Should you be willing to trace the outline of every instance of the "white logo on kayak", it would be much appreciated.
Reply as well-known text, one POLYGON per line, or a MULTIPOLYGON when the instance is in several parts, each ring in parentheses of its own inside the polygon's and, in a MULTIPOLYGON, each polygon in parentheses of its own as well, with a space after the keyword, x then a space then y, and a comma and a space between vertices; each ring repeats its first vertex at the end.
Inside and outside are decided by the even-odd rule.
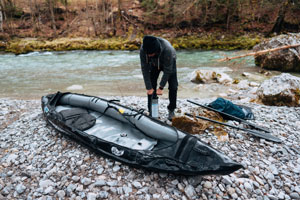
POLYGON ((112 147, 111 150, 112 153, 117 156, 122 156, 124 154, 124 150, 119 150, 115 147, 112 147))

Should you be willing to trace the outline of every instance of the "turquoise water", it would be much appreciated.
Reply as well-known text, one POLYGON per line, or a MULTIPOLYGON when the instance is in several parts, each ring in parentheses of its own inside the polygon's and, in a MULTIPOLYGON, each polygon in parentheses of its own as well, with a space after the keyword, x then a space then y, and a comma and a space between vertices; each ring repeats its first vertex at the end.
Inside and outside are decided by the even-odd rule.
MULTIPOLYGON (((35 52, 16 56, 12 54, 0 54, 0 97, 7 97, 31 99, 35 99, 49 93, 53 93, 57 91, 69 91, 91 95, 104 96, 116 95, 121 96, 128 96, 132 95, 145 96, 145 89, 140 68, 139 51, 70 51, 68 52, 35 52)), ((233 52, 217 51, 177 51, 177 65, 179 84, 179 97, 207 97, 216 95, 217 91, 210 91, 206 89, 199 92, 199 88, 195 91, 195 84, 189 81, 189 74, 196 69, 215 69, 222 70, 228 74, 233 78, 240 78, 243 71, 257 73, 258 69, 254 64, 254 59, 251 57, 241 59, 237 62, 217 62, 216 60, 224 57, 224 55, 231 56, 246 53, 234 51, 233 52)), ((223 91, 225 86, 219 85, 216 90, 223 91)))

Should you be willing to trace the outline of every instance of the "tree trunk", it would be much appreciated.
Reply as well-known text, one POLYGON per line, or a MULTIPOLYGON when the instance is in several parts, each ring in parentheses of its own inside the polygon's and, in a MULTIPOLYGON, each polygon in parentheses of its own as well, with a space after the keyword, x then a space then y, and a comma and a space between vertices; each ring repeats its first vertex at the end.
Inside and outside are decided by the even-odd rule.
POLYGON ((299 47, 300 45, 300 44, 296 44, 292 45, 286 45, 284 46, 271 49, 261 50, 262 51, 253 52, 238 56, 230 57, 231 58, 227 57, 222 59, 217 60, 218 62, 229 61, 231 60, 240 58, 250 56, 256 56, 269 53, 272 52, 281 50, 286 49, 299 47))
POLYGON ((203 18, 202 22, 202 26, 205 26, 207 22, 208 9, 208 5, 207 0, 204 0, 204 3, 202 5, 203 18))
POLYGON ((34 27, 32 32, 31 33, 33 38, 33 32, 35 32, 36 28, 36 24, 35 21, 36 21, 35 17, 36 19, 35 14, 35 8, 37 7, 33 6, 32 1, 33 0, 29 0, 30 12, 32 26, 34 27))
POLYGON ((54 31, 54 36, 56 37, 57 36, 56 29, 56 25, 54 24, 56 24, 55 20, 54 9, 54 0, 49 0, 49 4, 51 16, 52 27, 54 31))
POLYGON ((3 32, 4 31, 3 28, 3 13, 2 4, 2 0, 0 0, 0 31, 3 32))
POLYGON ((290 1, 291 0, 285 0, 278 13, 278 15, 275 23, 270 33, 280 33, 282 29, 282 27, 284 23, 285 14, 286 14, 290 1))
POLYGON ((90 34, 90 30, 89 21, 89 11, 88 4, 88 0, 86 0, 86 11, 85 9, 86 15, 86 21, 87 25, 86 23, 88 33, 87 33, 89 38, 90 34))

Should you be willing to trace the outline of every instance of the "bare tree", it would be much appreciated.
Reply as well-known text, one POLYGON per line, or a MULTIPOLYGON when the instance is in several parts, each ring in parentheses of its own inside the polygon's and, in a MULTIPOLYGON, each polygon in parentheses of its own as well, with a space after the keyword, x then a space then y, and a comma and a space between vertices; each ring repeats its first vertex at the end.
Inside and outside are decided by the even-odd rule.
POLYGON ((48 0, 51 17, 51 20, 52 28, 54 31, 54 37, 58 36, 57 35, 56 30, 56 24, 55 19, 54 8, 55 0, 48 0))
POLYGON ((3 12, 4 8, 3 10, 2 6, 3 5, 2 0, 0 0, 0 31, 3 32, 4 31, 3 28, 3 12))
POLYGON ((282 29, 284 23, 284 19, 290 3, 290 0, 285 0, 282 4, 278 13, 278 15, 275 23, 271 31, 271 33, 280 33, 282 29))

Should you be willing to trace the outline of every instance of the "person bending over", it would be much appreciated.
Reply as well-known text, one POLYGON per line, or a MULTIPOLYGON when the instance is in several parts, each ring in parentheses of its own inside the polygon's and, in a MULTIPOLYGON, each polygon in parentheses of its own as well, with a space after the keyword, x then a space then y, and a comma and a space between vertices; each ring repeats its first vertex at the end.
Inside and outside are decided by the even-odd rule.
POLYGON ((140 54, 141 68, 148 97, 148 108, 150 113, 151 103, 151 99, 158 97, 155 95, 162 95, 167 82, 168 82, 169 96, 169 102, 168 109, 169 113, 168 118, 170 121, 175 116, 174 111, 176 107, 178 85, 176 65, 176 52, 170 43, 170 42, 163 38, 152 36, 145 36, 140 50, 140 54), (157 87, 157 83, 159 75, 162 70, 163 74, 159 83, 158 90, 157 87))

